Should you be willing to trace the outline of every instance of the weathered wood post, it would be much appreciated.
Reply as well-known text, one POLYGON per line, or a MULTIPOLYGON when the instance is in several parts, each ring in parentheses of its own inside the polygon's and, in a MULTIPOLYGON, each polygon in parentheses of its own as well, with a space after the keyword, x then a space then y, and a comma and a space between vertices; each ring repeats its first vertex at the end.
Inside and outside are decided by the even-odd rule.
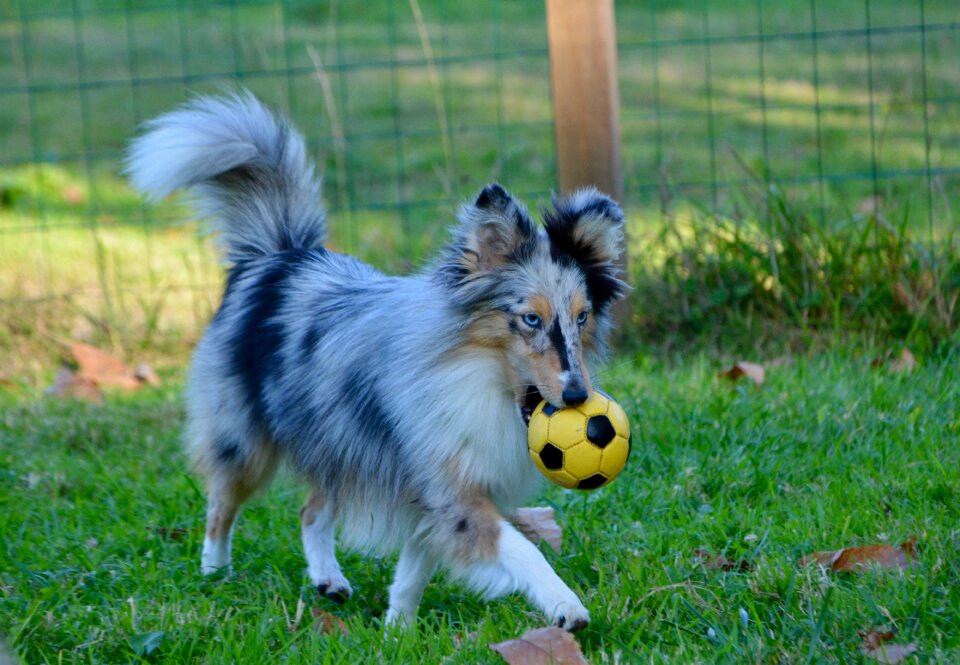
MULTIPOLYGON (((619 99, 615 23, 613 0, 546 0, 546 7, 559 181, 561 191, 567 192, 583 186, 593 185, 622 203, 623 185, 621 165, 619 99)), ((615 313, 623 329, 629 320, 629 308, 621 305, 615 313)), ((626 269, 627 259, 626 254, 622 258, 622 267, 626 269)))

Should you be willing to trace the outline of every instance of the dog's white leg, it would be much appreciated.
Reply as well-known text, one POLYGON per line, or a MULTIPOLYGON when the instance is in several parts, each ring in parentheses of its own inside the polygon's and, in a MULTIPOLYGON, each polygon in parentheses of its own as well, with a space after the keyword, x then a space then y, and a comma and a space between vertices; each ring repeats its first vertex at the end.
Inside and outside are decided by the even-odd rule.
POLYGON ((417 609, 426 586, 433 575, 437 562, 437 557, 422 541, 414 537, 407 541, 400 554, 394 576, 394 580, 389 590, 389 607, 385 617, 385 625, 412 625, 416 618, 417 609))
POLYGON ((201 558, 201 570, 204 575, 211 574, 230 566, 233 529, 240 505, 232 501, 221 493, 211 492, 208 503, 206 529, 201 558))
POLYGON ((195 437, 199 444, 193 446, 195 458, 202 461, 207 476, 208 502, 205 538, 201 560, 202 573, 209 574, 228 567, 231 563, 232 538, 236 519, 244 502, 258 489, 269 481, 277 465, 277 455, 273 446, 261 441, 251 442, 251 448, 244 448, 236 444, 230 444, 232 438, 224 436, 195 437))
POLYGON ((494 597, 519 590, 554 623, 560 627, 572 631, 585 627, 589 621, 589 613, 577 596, 556 574, 537 547, 506 521, 500 520, 496 559, 477 561, 460 571, 471 586, 486 593, 487 597, 494 597))
POLYGON ((308 567, 308 576, 321 594, 334 601, 342 603, 348 599, 352 592, 351 586, 343 574, 336 558, 333 508, 318 492, 312 492, 301 512, 302 540, 308 567))

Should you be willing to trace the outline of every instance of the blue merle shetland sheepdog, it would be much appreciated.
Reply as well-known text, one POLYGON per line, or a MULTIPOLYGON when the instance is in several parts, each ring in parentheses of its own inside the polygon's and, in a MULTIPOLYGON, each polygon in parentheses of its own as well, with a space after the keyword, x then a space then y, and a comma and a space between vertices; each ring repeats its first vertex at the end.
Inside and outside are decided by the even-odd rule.
POLYGON ((533 545, 510 522, 511 513, 536 489, 538 473, 528 456, 525 423, 541 398, 558 407, 585 402, 592 387, 590 370, 602 356, 611 324, 610 307, 626 290, 615 265, 623 244, 624 217, 618 204, 591 188, 553 201, 539 225, 503 187, 492 183, 461 209, 449 243, 430 267, 410 277, 387 276, 354 258, 325 248, 326 222, 317 181, 301 135, 247 92, 228 97, 198 99, 151 121, 130 148, 126 167, 134 186, 155 200, 183 187, 191 190, 202 215, 215 221, 230 265, 223 301, 194 354, 187 389, 186 445, 207 481, 208 507, 201 568, 206 574, 231 565, 231 533, 243 501, 269 481, 280 460, 285 458, 312 489, 300 515, 309 577, 323 595, 343 602, 352 590, 335 557, 335 529, 349 546, 400 552, 385 619, 387 624, 413 622, 423 590, 439 564, 488 598, 519 590, 554 623, 571 631, 587 625, 589 612, 533 545))

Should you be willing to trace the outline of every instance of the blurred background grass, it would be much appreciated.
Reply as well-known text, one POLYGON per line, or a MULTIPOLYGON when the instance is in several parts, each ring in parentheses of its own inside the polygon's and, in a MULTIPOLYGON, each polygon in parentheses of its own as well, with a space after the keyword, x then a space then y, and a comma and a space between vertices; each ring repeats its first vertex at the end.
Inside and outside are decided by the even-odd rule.
MULTIPOLYGON (((290 0, 6 0, 0 8, 0 379, 15 380, 51 371, 58 341, 76 337, 163 362, 180 362, 217 306, 222 282, 216 250, 181 202, 144 207, 119 176, 123 148, 140 123, 195 95, 246 86, 289 115, 307 137, 324 180, 334 246, 391 271, 411 271, 441 243, 458 204, 488 181, 497 180, 532 204, 548 196, 557 182, 544 8, 541 3, 426 0, 353 2, 290 0)), ((626 207, 631 223, 636 315, 624 325, 628 339, 676 349, 696 339, 724 348, 807 344, 822 331, 859 330, 932 349, 956 340, 960 282, 954 209, 960 190, 960 28, 954 0, 786 0, 777 3, 691 0, 616 3, 626 207)))

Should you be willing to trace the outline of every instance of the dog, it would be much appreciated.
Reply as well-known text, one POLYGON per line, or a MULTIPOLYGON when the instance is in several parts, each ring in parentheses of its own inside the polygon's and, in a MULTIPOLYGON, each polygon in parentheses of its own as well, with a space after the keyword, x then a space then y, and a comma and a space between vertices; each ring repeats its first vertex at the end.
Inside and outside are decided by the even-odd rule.
POLYGON ((589 623, 588 609, 508 518, 537 488, 539 476, 526 448, 526 422, 541 399, 559 408, 585 402, 592 388, 591 371, 603 359, 612 325, 611 307, 628 289, 616 264, 624 243, 624 215, 616 202, 591 187, 552 201, 539 225, 500 184, 490 184, 460 210, 450 241, 433 262, 411 277, 388 276, 354 258, 325 247, 326 217, 320 202, 321 188, 300 133, 246 91, 224 96, 199 98, 148 122, 128 150, 125 169, 134 187, 155 201, 183 188, 192 191, 201 216, 211 219, 224 247, 229 270, 222 302, 194 352, 186 390, 186 446, 207 484, 208 504, 201 562, 203 574, 230 567, 232 532, 242 503, 269 482, 280 461, 286 459, 311 488, 300 514, 308 577, 322 594, 341 603, 352 593, 335 555, 335 531, 351 547, 383 552, 400 551, 384 620, 387 625, 414 623, 422 593, 438 565, 488 598, 519 591, 554 624, 573 632, 589 623))

